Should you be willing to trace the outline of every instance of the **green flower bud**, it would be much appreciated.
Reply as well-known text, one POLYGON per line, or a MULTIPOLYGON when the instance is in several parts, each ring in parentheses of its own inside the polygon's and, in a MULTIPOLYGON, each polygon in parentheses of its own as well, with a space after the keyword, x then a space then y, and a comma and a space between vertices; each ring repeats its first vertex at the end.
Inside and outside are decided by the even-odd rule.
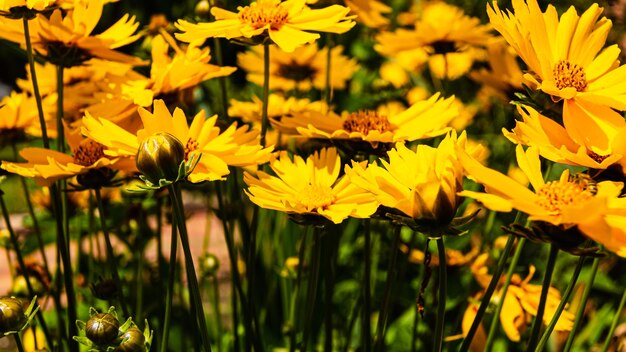
POLYGON ((200 271, 203 276, 212 276, 216 274, 220 266, 220 262, 218 258, 214 254, 210 253, 204 253, 200 258, 200 271))
POLYGON ((168 133, 162 132, 151 136, 141 143, 136 158, 136 164, 139 171, 143 173, 147 180, 156 185, 159 185, 159 180, 176 181, 178 174, 180 165, 185 159, 185 148, 181 142, 174 136, 168 133))
POLYGON ((145 344, 146 340, 144 335, 137 327, 132 327, 125 332, 122 336, 122 341, 119 345, 115 350, 115 352, 141 352, 145 350, 145 344))
POLYGON ((99 313, 92 316, 87 322, 85 326, 85 334, 88 339, 98 345, 104 345, 110 343, 118 337, 120 324, 117 318, 113 315, 109 313, 99 313))
POLYGON ((10 331, 18 331, 24 324, 28 317, 25 314, 25 310, 21 300, 14 297, 4 297, 0 299, 0 335, 10 331))

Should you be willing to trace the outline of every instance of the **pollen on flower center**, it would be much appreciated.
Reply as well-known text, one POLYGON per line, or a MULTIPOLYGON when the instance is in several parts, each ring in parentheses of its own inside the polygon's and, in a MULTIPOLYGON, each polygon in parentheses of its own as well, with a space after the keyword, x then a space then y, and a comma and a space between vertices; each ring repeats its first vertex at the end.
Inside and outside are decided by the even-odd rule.
POLYGON ((349 132, 359 132, 367 135, 371 131, 377 131, 382 133, 391 130, 392 126, 386 116, 380 115, 373 111, 359 111, 350 114, 343 123, 343 129, 349 132))
POLYGON ((580 66, 571 63, 567 61, 561 61, 553 68, 553 74, 556 85, 558 89, 562 89, 570 87, 575 88, 577 92, 581 92, 585 90, 587 86, 586 76, 584 70, 580 66))
POLYGON ((262 28, 269 25, 271 29, 280 29, 281 26, 287 22, 288 16, 288 11, 284 7, 280 6, 280 0, 260 0, 244 7, 240 7, 238 16, 240 21, 248 24, 256 29, 262 28))
POLYGON ((560 179, 562 180, 549 182, 537 191, 537 194, 540 198, 538 204, 550 212, 559 213, 564 207, 577 204, 593 197, 593 193, 588 188, 586 182, 579 178, 567 179, 560 179))
POLYGON ((83 166, 88 166, 92 165, 101 158, 105 157, 104 150, 105 150, 105 146, 90 139, 86 139, 81 142, 77 148, 73 150, 74 163, 83 166))
POLYGON ((297 202, 303 206, 309 211, 316 209, 321 208, 325 209, 334 202, 335 198, 330 187, 325 187, 318 185, 309 184, 297 194, 297 202))
POLYGON ((198 149, 199 145, 198 141, 197 141, 194 139, 190 138, 187 142, 185 146, 184 152, 185 152, 184 156, 184 160, 188 162, 189 158, 190 153, 198 149))

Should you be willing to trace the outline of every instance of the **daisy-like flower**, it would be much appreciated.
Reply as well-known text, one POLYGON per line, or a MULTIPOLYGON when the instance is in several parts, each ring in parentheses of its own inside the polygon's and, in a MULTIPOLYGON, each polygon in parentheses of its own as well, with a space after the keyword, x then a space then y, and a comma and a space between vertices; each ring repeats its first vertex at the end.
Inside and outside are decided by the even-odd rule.
MULTIPOLYGON (((268 118, 277 118, 295 113, 301 113, 309 111, 321 111, 326 106, 321 102, 312 102, 308 99, 300 99, 293 97, 287 97, 277 94, 270 94, 268 100, 268 118)), ((240 117, 246 121, 260 124, 262 119, 262 100, 256 96, 252 96, 252 102, 239 101, 231 99, 228 111, 229 116, 240 117)))
MULTIPOLYGON (((143 62, 138 58, 113 50, 131 43, 138 39, 140 35, 133 35, 139 26, 134 17, 126 15, 113 25, 101 33, 97 34, 92 34, 101 17, 104 4, 103 0, 83 2, 76 2, 73 9, 64 14, 60 9, 54 10, 49 18, 40 14, 30 24, 31 38, 33 49, 53 63, 67 67, 76 66, 93 57, 114 61, 139 64, 143 62)), ((0 24, 3 28, 0 37, 25 45, 24 30, 20 21, 0 19, 0 24)))
MULTIPOLYGON (((529 215, 529 219, 547 226, 549 234, 560 233, 577 229, 585 236, 603 245, 609 250, 622 257, 626 257, 626 233, 623 225, 626 221, 626 198, 618 198, 623 185, 622 183, 608 181, 598 182, 571 175, 569 169, 565 170, 558 180, 545 182, 542 175, 538 149, 530 147, 525 152, 519 144, 516 149, 518 165, 527 176, 534 191, 527 188, 511 178, 482 165, 461 150, 458 154, 458 158, 468 174, 477 182, 485 186, 485 192, 463 191, 460 195, 476 199, 489 209, 502 212, 507 212, 516 209, 529 215)), ((553 241, 559 241, 559 237, 554 236, 553 241)))
MULTIPOLYGON (((542 157, 555 162, 586 167, 594 169, 605 169, 616 163, 626 167, 626 142, 623 137, 626 132, 626 122, 624 122, 611 133, 595 135, 589 133, 587 146, 578 144, 570 135, 567 128, 544 116, 531 107, 525 106, 518 106, 518 111, 523 121, 517 121, 515 127, 510 131, 503 130, 505 136, 512 142, 537 148, 542 157)), ((611 131, 607 126, 606 131, 611 131)))
MULTIPOLYGON (((435 148, 425 145, 418 145, 416 151, 409 149, 402 143, 397 143, 394 149, 388 152, 389 161, 381 160, 382 167, 375 163, 368 165, 353 162, 351 167, 346 167, 346 172, 352 183, 373 193, 379 203, 384 206, 398 210, 407 216, 424 223, 444 226, 450 224, 455 215, 460 198, 456 193, 462 189, 463 170, 456 156, 456 148, 465 149, 466 139, 465 132, 459 136, 453 131, 435 148)), ((480 150, 472 150, 473 155, 480 150)))
POLYGON ((380 143, 393 143, 401 141, 410 141, 442 135, 451 129, 446 125, 459 114, 457 109, 452 106, 453 97, 445 99, 439 97, 438 93, 428 99, 417 103, 405 110, 389 117, 381 115, 374 111, 360 111, 352 113, 344 113, 340 116, 332 112, 324 113, 318 112, 296 113, 292 116, 286 116, 279 120, 272 120, 273 125, 280 130, 287 133, 296 133, 311 138, 362 141, 368 142, 375 147, 380 143))
MULTIPOLYGON (((39 135, 40 131, 37 108, 35 99, 24 93, 11 92, 9 96, 4 97, 0 103, 0 145, 7 143, 13 143, 23 140, 27 134, 34 135, 39 135)), ((54 106, 54 102, 50 102, 48 98, 42 102, 49 108, 54 106)))
MULTIPOLYGON (((301 91, 307 91, 312 88, 325 89, 327 67, 326 60, 328 47, 320 50, 315 44, 303 46, 289 53, 274 47, 270 47, 270 61, 269 65, 270 89, 288 91, 294 89, 301 91)), ((351 79, 358 68, 356 60, 342 55, 343 46, 336 46, 331 49, 331 59, 330 88, 335 89, 345 89, 347 81, 351 79)), ((247 72, 247 80, 258 85, 263 85, 263 52, 262 48, 255 47, 244 53, 238 54, 238 65, 247 72)))
POLYGON ((350 8, 351 12, 356 16, 356 21, 372 28, 383 28, 389 26, 390 20, 384 16, 392 12, 392 8, 380 1, 374 0, 356 0, 334 1, 312 0, 307 0, 307 4, 317 5, 330 3, 343 4, 350 8))
POLYGON ((626 86, 622 83, 626 78, 626 66, 619 66, 620 48, 615 44, 602 50, 612 24, 610 20, 601 16, 603 10, 596 3, 579 16, 572 5, 560 18, 554 6, 549 5, 543 13, 535 0, 513 0, 513 12, 503 13, 495 2, 487 10, 491 23, 503 36, 528 66, 531 72, 523 76, 530 85, 548 94, 556 101, 563 100, 563 122, 571 138, 577 143, 589 147, 589 136, 595 136, 607 133, 606 128, 611 129, 623 123, 624 118, 612 109, 626 111, 626 86))
POLYGON ((246 193, 252 202, 263 208, 286 212, 297 217, 323 217, 336 224, 340 223, 348 217, 367 218, 376 211, 378 204, 369 192, 356 186, 345 176, 339 177, 341 170, 341 160, 335 148, 327 148, 315 153, 306 159, 295 155, 292 161, 286 151, 281 153, 269 164, 276 175, 272 176, 260 170, 256 177, 248 173, 244 173, 244 180, 248 187, 246 193))
POLYGON ((22 16, 30 17, 39 12, 46 10, 50 6, 55 4, 57 2, 54 0, 0 0, 0 15, 5 16, 11 18, 22 18, 22 16))
POLYGON ((247 6, 239 6, 237 14, 214 6, 211 10, 211 14, 216 18, 215 22, 193 24, 180 19, 176 24, 177 28, 183 32, 176 34, 177 38, 185 42, 191 42, 197 40, 203 40, 210 37, 239 38, 269 37, 278 47, 285 51, 290 52, 307 43, 311 43, 319 38, 319 34, 308 32, 312 31, 338 33, 345 33, 355 25, 352 16, 347 16, 351 9, 338 5, 334 5, 320 9, 310 9, 303 0, 258 0, 247 6))
POLYGON ((472 65, 476 60, 485 58, 484 48, 490 39, 490 27, 480 24, 480 19, 466 16, 461 9, 441 1, 433 1, 425 4, 412 29, 399 29, 393 32, 383 32, 376 37, 377 44, 374 48, 385 56, 395 58, 410 70, 415 70, 427 63, 431 74, 438 78, 456 79, 469 71, 472 65))
POLYGON ((134 159, 142 142, 149 137, 159 133, 167 132, 177 138, 185 147, 185 161, 189 160, 192 153, 202 153, 200 160, 188 178, 192 183, 224 179, 229 173, 228 165, 242 167, 261 164, 269 161, 272 148, 264 148, 260 145, 257 131, 249 131, 247 126, 238 127, 235 123, 222 132, 216 125, 217 114, 206 120, 204 109, 195 115, 190 126, 183 111, 177 107, 172 115, 162 100, 154 100, 153 113, 143 108, 139 108, 139 113, 144 126, 135 134, 129 132, 106 119, 94 117, 87 113, 83 120, 82 133, 107 147, 105 153, 110 156, 134 159))
POLYGON ((98 143, 91 139, 86 139, 81 136, 80 131, 77 130, 66 134, 68 144, 72 152, 72 156, 67 154, 44 148, 26 148, 20 151, 20 155, 27 161, 24 163, 2 162, 1 168, 8 171, 25 177, 34 178, 37 183, 41 185, 49 185, 58 180, 85 174, 92 170, 103 169, 122 169, 126 171, 132 171, 134 166, 123 161, 118 164, 119 158, 115 157, 111 157, 105 154, 106 147, 98 143))
MULTIPOLYGON (((512 276, 510 285, 505 296, 501 297, 501 288, 495 292, 492 300, 504 299, 503 306, 500 316, 500 323, 507 337, 512 341, 519 342, 523 332, 529 325, 537 311, 542 289, 541 285, 536 285, 529 283, 536 271, 534 266, 530 266, 528 274, 523 280, 517 273, 512 276)), ((486 289, 491 279, 487 266, 488 254, 482 254, 475 261, 471 268, 472 272, 481 286, 486 289)), ((543 319, 545 324, 549 324, 561 300, 561 294, 555 287, 549 287, 543 319)), ((463 317, 462 324, 463 335, 466 335, 475 318, 479 306, 475 303, 470 303, 463 317)), ((570 331, 573 326, 574 315, 570 312, 564 310, 560 315, 555 327, 555 331, 570 331)))

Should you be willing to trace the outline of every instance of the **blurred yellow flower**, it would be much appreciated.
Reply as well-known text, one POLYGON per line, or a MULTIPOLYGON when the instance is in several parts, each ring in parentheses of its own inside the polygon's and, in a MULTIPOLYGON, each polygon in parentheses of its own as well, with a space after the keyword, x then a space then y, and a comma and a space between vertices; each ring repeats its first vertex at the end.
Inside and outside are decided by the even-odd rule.
POLYGON ((351 140, 370 142, 375 148, 378 143, 393 143, 401 141, 410 141, 442 135, 451 129, 447 126, 450 121, 458 115, 457 109, 452 106, 454 96, 443 100, 438 93, 428 99, 417 103, 406 109, 392 116, 379 115, 376 111, 360 111, 352 113, 345 112, 340 116, 332 112, 325 113, 317 112, 296 113, 291 116, 286 116, 279 120, 273 118, 272 123, 278 129, 287 133, 296 133, 311 138, 351 140))
POLYGON ((244 180, 248 187, 246 193, 252 202, 263 208, 276 210, 303 216, 321 216, 336 224, 340 223, 348 217, 367 218, 376 211, 378 204, 371 194, 363 189, 356 186, 346 177, 339 177, 341 170, 341 160, 335 148, 327 148, 315 153, 305 159, 295 154, 292 161, 287 152, 280 152, 270 165, 276 176, 272 176, 260 170, 256 177, 248 173, 244 173, 244 180))
MULTIPOLYGON (((610 20, 604 17, 600 18, 603 9, 594 3, 580 17, 572 5, 560 18, 554 6, 549 5, 546 11, 542 12, 536 0, 513 0, 513 13, 501 11, 496 2, 486 8, 493 27, 500 32, 528 66, 531 72, 523 76, 531 86, 550 95, 554 101, 563 100, 563 123, 569 135, 577 144, 588 146, 589 138, 597 138, 625 124, 624 118, 612 109, 626 110, 626 67, 619 65, 620 48, 615 44, 602 50, 612 24, 610 20)), ((606 150, 596 151, 603 156, 606 150)))
POLYGON ((45 9, 49 6, 54 4, 57 2, 54 0, 0 0, 0 14, 4 15, 4 12, 8 14, 16 10, 20 10, 20 8, 24 8, 28 10, 41 11, 45 9))
POLYGON ((396 58, 400 62, 409 70, 415 70, 427 63, 431 74, 438 78, 456 79, 468 72, 475 60, 482 60, 485 56, 483 47, 490 41, 489 26, 481 25, 479 19, 465 15, 461 9, 441 1, 431 1, 425 3, 412 29, 399 29, 393 32, 383 32, 376 37, 377 42, 375 49, 384 56, 396 58))
MULTIPOLYGON (((288 91, 294 89, 301 91, 307 91, 313 88, 324 89, 326 84, 327 60, 328 48, 320 49, 315 44, 303 46, 290 53, 286 53, 275 47, 270 47, 270 62, 269 66, 270 76, 270 89, 288 91)), ((331 89, 346 89, 346 83, 358 69, 358 65, 355 59, 342 55, 343 47, 339 45, 331 48, 331 62, 330 85, 331 89)), ((263 49, 255 47, 246 52, 238 54, 238 65, 247 72, 247 79, 258 85, 263 85, 263 49)))
POLYGON ((177 33, 176 37, 182 41, 189 42, 214 37, 223 37, 229 39, 242 37, 247 38, 253 38, 259 36, 266 36, 284 51, 291 52, 302 45, 313 42, 319 38, 319 34, 307 32, 314 31, 336 33, 344 33, 353 27, 355 23, 352 16, 347 16, 351 9, 337 4, 320 9, 311 9, 301 0, 258 0, 247 6, 239 6, 237 14, 214 6, 211 10, 211 14, 216 18, 215 22, 193 24, 180 19, 175 26, 184 33, 177 33))
MULTIPOLYGON (((416 151, 409 149, 402 143, 397 143, 394 149, 388 152, 388 161, 381 160, 382 167, 374 163, 367 165, 354 162, 345 170, 352 183, 373 193, 379 203, 384 206, 396 209, 410 217, 421 221, 432 222, 437 225, 448 225, 455 215, 460 198, 457 194, 462 188, 463 169, 457 159, 456 148, 465 149, 466 145, 466 136, 464 132, 459 136, 453 131, 444 138, 437 148, 424 145, 418 145, 416 151)), ((471 150, 472 155, 480 150, 471 150)))
MULTIPOLYGON (((41 130, 39 124, 37 107, 35 99, 24 92, 20 93, 14 91, 8 96, 4 97, 0 103, 0 145, 7 143, 13 143, 22 139, 28 134, 38 136, 41 130)), ((50 108, 54 106, 54 102, 52 102, 48 99, 43 99, 44 108, 50 108)))
POLYGON ((570 175, 569 169, 565 170, 558 180, 545 182, 542 175, 538 149, 530 147, 525 152, 519 144, 516 149, 518 165, 527 176, 534 190, 532 191, 511 178, 484 166, 462 151, 458 152, 458 158, 469 176, 477 182, 485 186, 486 193, 470 191, 462 191, 460 195, 476 199, 488 208, 496 211, 507 212, 516 209, 529 215, 530 220, 544 222, 566 230, 576 227, 587 237, 602 244, 609 250, 622 257, 626 257, 626 217, 626 198, 619 198, 623 184, 609 181, 597 182, 570 175))
MULTIPOLYGON (((290 115, 294 113, 301 113, 309 111, 322 111, 326 104, 318 101, 312 102, 308 99, 300 99, 293 97, 287 97, 277 94, 270 94, 268 100, 268 118, 279 118, 285 115, 290 115)), ((252 102, 239 101, 231 99, 228 111, 229 116, 240 117, 245 121, 260 124, 262 119, 262 100, 256 96, 252 96, 252 102)))
POLYGON ((269 160, 272 148, 264 148, 260 145, 257 131, 249 131, 247 126, 237 127, 236 123, 222 131, 216 126, 217 114, 206 120, 204 109, 195 115, 190 126, 183 111, 177 107, 171 115, 163 100, 154 100, 153 113, 143 108, 138 108, 143 124, 143 128, 134 134, 103 118, 96 118, 87 113, 83 120, 82 133, 107 147, 106 154, 114 157, 135 158, 141 142, 147 138, 157 133, 166 132, 171 134, 179 140, 185 147, 185 160, 188 160, 191 153, 203 153, 199 162, 189 177, 189 181, 196 182, 218 180, 222 179, 229 174, 228 166, 237 166, 242 167, 261 164, 269 160))
MULTIPOLYGON (((383 15, 392 13, 392 8, 380 1, 374 0, 345 0, 343 1, 340 0, 336 1, 331 1, 329 3, 342 4, 349 7, 352 13, 356 16, 355 21, 356 21, 372 28, 382 28, 388 26, 391 21, 383 15)), ((307 0, 307 4, 313 4, 318 6, 328 4, 330 1, 307 0)))

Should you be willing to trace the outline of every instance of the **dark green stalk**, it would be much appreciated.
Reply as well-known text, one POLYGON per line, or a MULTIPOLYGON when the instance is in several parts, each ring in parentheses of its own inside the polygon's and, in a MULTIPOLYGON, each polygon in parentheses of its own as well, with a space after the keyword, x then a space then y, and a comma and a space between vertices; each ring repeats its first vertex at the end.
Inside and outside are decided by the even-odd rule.
POLYGON ((34 62, 32 45, 30 35, 28 20, 26 17, 23 17, 23 23, 26 46, 26 50, 29 66, 33 88, 33 92, 35 97, 38 113, 39 121, 42 133, 42 137, 44 148, 50 149, 49 142, 43 109, 42 100, 38 85, 36 71, 34 62))
POLYGON ((15 333, 13 334, 14 338, 18 351, 19 352, 25 352, 24 348, 22 344, 21 339, 19 335, 19 333, 15 333))
POLYGON ((105 241, 108 266, 115 284, 118 289, 117 292, 117 297, 123 312, 124 316, 129 317, 129 312, 123 294, 123 286, 119 274, 115 258, 115 255, 110 236, 106 222, 103 203, 100 188, 95 188, 94 191, 99 214, 100 222, 101 227, 105 241))
POLYGON ((239 324, 239 317, 238 306, 236 286, 233 279, 231 281, 231 297, 232 315, 233 325, 234 347, 234 351, 238 352, 241 351, 240 344, 240 339, 238 330, 239 324))
POLYGON ((143 318, 143 311, 142 313, 143 305, 143 267, 144 261, 142 248, 138 245, 137 254, 137 261, 138 261, 137 265, 136 280, 137 284, 136 291, 136 301, 134 318, 140 322, 143 318))
POLYGON ((218 280, 216 275, 211 275, 213 290, 213 299, 214 313, 216 317, 217 338, 216 342, 218 351, 222 351, 221 344, 221 338, 223 334, 223 329, 221 319, 220 301, 219 286, 218 280))
POLYGON ((187 277, 192 304, 192 308, 202 341, 204 351, 211 351, 211 348, 202 301, 200 294, 199 287, 192 255, 190 248, 184 213, 184 208, 179 185, 176 182, 168 187, 178 228, 182 246, 185 257, 185 265, 187 273, 187 277))
POLYGON ((338 242, 338 236, 331 236, 325 235, 324 239, 326 243, 328 252, 328 257, 326 263, 326 269, 324 275, 325 296, 324 299, 324 324, 325 330, 324 343, 325 341, 324 350, 326 352, 332 352, 333 342, 333 321, 332 319, 333 307, 334 272, 335 268, 336 253, 338 242))
POLYGON ((302 306, 300 298, 301 298, 300 290, 302 277, 302 269, 304 265, 306 244, 310 227, 307 225, 304 230, 304 234, 302 239, 300 245, 298 256, 298 264, 296 276, 296 284, 294 290, 293 299, 293 303, 291 309, 291 319, 293 326, 293 328, 290 339, 290 352, 294 352, 296 348, 296 337, 299 325, 301 324, 296 324, 296 315, 300 317, 300 314, 296 314, 296 308, 300 313, 300 307, 302 306))
POLYGON ((160 352, 166 352, 168 349, 169 332, 170 328, 172 303, 174 291, 174 285, 176 270, 177 243, 176 218, 173 214, 172 218, 171 241, 169 263, 166 300, 162 340, 161 341, 160 352))
POLYGON ((64 118, 64 98, 63 100, 64 84, 63 80, 64 74, 64 69, 63 65, 57 65, 57 122, 56 120, 57 128, 57 150, 64 153, 65 147, 65 141, 63 120, 64 118))
POLYGON ((268 42, 263 45, 264 51, 264 76, 263 91, 262 104, 263 102, 262 111, 262 122, 260 139, 260 143, 264 148, 266 144, 266 135, 269 123, 268 117, 269 85, 270 76, 269 72, 270 60, 270 47, 268 42))
MULTIPOLYGON (((526 238, 521 238, 517 244, 516 250, 510 263, 506 278, 502 288, 500 292, 500 298, 493 314, 492 320, 487 338, 485 345, 485 351, 490 351, 494 342, 497 328, 501 325, 498 322, 503 305, 511 280, 520 257, 524 246, 526 242, 526 238)), ((484 296, 482 300, 485 300, 484 296)))
POLYGON ((363 294, 363 303, 362 330, 364 352, 371 352, 371 341, 372 337, 371 330, 371 227, 370 218, 364 220, 364 266, 363 289, 362 296, 363 294))
POLYGON ((599 266, 600 258, 594 258, 592 265, 591 272, 586 284, 574 321, 574 324, 567 339, 564 347, 562 352, 568 352, 572 348, 576 332, 582 320, 586 306, 587 301, 591 292, 597 271, 599 266))
POLYGON ((319 278, 321 262, 322 242, 322 232, 317 227, 313 237, 313 244, 311 256, 311 270, 309 276, 307 291, 307 299, 305 304, 306 308, 305 315, 306 318, 303 332, 302 351, 307 351, 307 347, 310 333, 312 328, 313 319, 315 308, 319 278))
POLYGON ((546 270, 544 276, 540 298, 536 316, 532 326, 531 335, 528 343, 527 350, 532 351, 536 346, 543 323, 543 317, 547 300, 548 293, 550 288, 552 276, 559 249, 556 245, 551 245, 546 270))
MULTIPOLYGON (((0 190, 0 204, 5 222, 6 227, 9 234, 11 243, 15 251, 19 266, 26 283, 28 293, 30 297, 35 297, 36 295, 31 284, 29 274, 22 255, 19 247, 19 243, 10 221, 9 213, 4 200, 3 191, 0 190)), ((52 348, 53 346, 47 326, 47 325, 43 316, 43 312, 39 311, 37 314, 37 319, 40 324, 48 345, 52 348)))
POLYGON ((442 351, 445 320, 446 293, 447 289, 447 272, 446 255, 444 242, 442 236, 441 238, 436 239, 439 257, 439 290, 438 288, 439 293, 437 315, 434 344, 434 351, 442 351))
POLYGON ((384 350, 385 344, 385 338, 388 315, 389 315, 389 307, 391 303, 391 298, 397 274, 397 262, 400 240, 401 226, 395 226, 394 231, 392 244, 390 248, 391 255, 387 272, 387 276, 381 309, 378 321, 376 333, 376 338, 374 342, 374 351, 380 351, 384 350))
POLYGON ((560 316, 571 295, 576 284, 578 278, 583 266, 585 260, 585 256, 580 256, 571 279, 553 316, 537 346, 535 350, 537 352, 543 351, 546 344, 559 319, 560 316))
POLYGON ((606 352, 608 349, 613 339, 615 330, 618 324, 623 311, 623 309, 626 303, 626 288, 623 293, 615 314, 606 339, 602 348, 602 352, 606 352))

